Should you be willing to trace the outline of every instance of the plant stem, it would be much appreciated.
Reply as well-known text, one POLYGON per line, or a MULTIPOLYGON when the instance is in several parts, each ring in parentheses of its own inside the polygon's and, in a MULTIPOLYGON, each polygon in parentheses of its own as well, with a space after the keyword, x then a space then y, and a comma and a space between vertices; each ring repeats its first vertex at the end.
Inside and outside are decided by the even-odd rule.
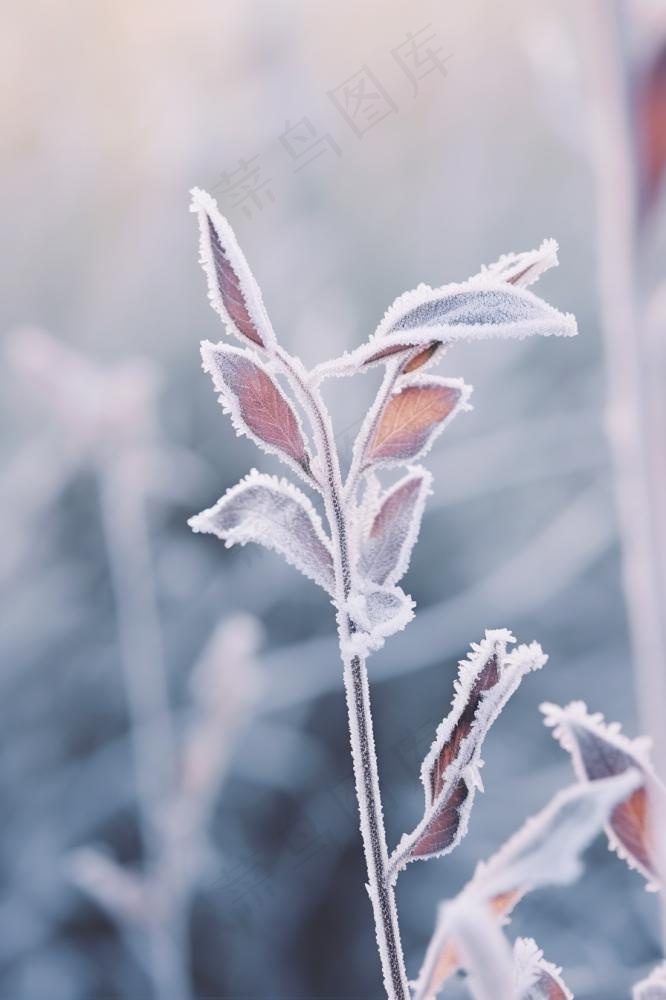
MULTIPOLYGON (((624 587, 630 622, 637 697, 642 729, 652 739, 655 768, 662 778, 666 777, 666 732, 663 722, 663 708, 666 703, 666 671, 663 660, 666 647, 666 567, 660 555, 664 545, 660 499, 664 494, 664 481, 660 470, 662 442, 651 418, 650 377, 653 361, 647 347, 637 279, 637 187, 629 106, 630 94, 622 54, 622 11, 619 4, 598 0, 590 9, 590 62, 596 147, 594 152, 598 186, 598 221, 599 287, 608 381, 607 427, 612 453, 621 530, 624 587)), ((666 894, 662 894, 662 940, 666 951, 666 894)))
POLYGON ((359 807, 361 830, 369 882, 368 887, 373 909, 377 939, 387 995, 392 1000, 407 1000, 409 993, 400 938, 394 891, 388 876, 388 857, 378 776, 366 662, 357 656, 344 663, 344 673, 356 790, 359 807))
MULTIPOLYGON (((167 796, 172 788, 175 770, 175 756, 171 714, 166 686, 161 637, 145 519, 143 490, 136 482, 136 471, 122 456, 107 458, 100 471, 102 517, 116 606, 130 721, 130 736, 137 779, 137 796, 143 848, 149 877, 153 876, 164 845, 160 825, 167 796)), ((187 1000, 190 995, 187 968, 187 934, 183 927, 179 901, 172 897, 165 901, 164 916, 156 916, 147 929, 148 945, 146 961, 155 1000, 187 1000)))
POLYGON ((362 837, 368 875, 368 888, 373 909, 376 934, 385 987, 389 1000, 409 1000, 409 990, 400 937, 394 890, 388 876, 388 858, 370 702, 369 688, 365 661, 358 656, 349 657, 345 651, 347 640, 356 627, 344 607, 353 589, 353 570, 349 552, 348 509, 344 499, 340 467, 329 416, 318 390, 308 384, 289 355, 279 348, 278 357, 312 423, 320 458, 325 474, 322 488, 327 517, 336 553, 336 575, 339 635, 348 713, 353 766, 362 837))

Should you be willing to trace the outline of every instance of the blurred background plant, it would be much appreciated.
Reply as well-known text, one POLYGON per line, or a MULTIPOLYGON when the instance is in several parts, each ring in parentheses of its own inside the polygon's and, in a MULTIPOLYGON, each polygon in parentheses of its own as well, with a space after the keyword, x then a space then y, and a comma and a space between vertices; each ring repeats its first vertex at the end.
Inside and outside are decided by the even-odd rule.
MULTIPOLYGON (((474 868, 570 777, 567 761, 540 725, 536 705, 580 698, 639 732, 624 600, 611 459, 604 433, 606 395, 594 262, 620 240, 640 292, 640 323, 623 330, 650 380, 651 461, 662 463, 665 218, 663 193, 663 3, 637 0, 595 6, 622 16, 611 76, 593 69, 608 39, 574 0, 443 5, 270 3, 86 5, 76 0, 66 10, 43 4, 13 5, 0 40, 4 123, 1 198, 4 224, 2 416, 0 677, 2 682, 0 996, 33 1000, 148 996, 144 956, 116 933, 129 925, 72 884, 73 853, 101 844, 125 874, 150 874, 161 856, 143 836, 131 710, 124 679, 131 670, 115 560, 141 561, 151 578, 127 578, 148 603, 162 650, 137 670, 160 670, 175 762, 206 717, 190 688, 192 669, 220 623, 242 610, 257 616, 262 626, 261 679, 219 753, 197 830, 210 829, 212 869, 202 866, 183 961, 194 996, 381 997, 363 883, 341 681, 327 599, 271 554, 226 551, 190 534, 185 517, 212 502, 247 469, 247 447, 225 426, 198 367, 197 344, 211 330, 186 193, 195 183, 212 188, 239 234, 282 340, 310 366, 366 339, 394 294, 419 282, 462 278, 507 249, 534 246, 546 232, 558 238, 565 267, 543 277, 543 295, 576 314, 582 335, 564 351, 550 343, 465 345, 442 372, 474 383, 478 408, 452 428, 433 459, 434 489, 407 582, 420 610, 410 629, 374 658, 372 676, 389 838, 421 815, 416 772, 449 700, 455 664, 472 636, 507 620, 520 636, 538 636, 551 663, 506 709, 503 730, 490 735, 482 795, 456 859, 411 872, 399 889, 408 964, 418 968, 440 899, 456 895, 474 868), (640 199, 640 252, 608 221, 597 230, 598 158, 594 127, 601 113, 624 116, 651 195, 640 199), (132 545, 121 522, 136 518, 141 542, 132 545)), ((660 961, 657 900, 597 842, 577 886, 529 895, 513 917, 513 933, 533 936, 579 998, 619 1000, 660 961)), ((331 386, 330 403, 347 453, 370 390, 361 381, 331 386)), ((212 682, 226 684, 233 704, 246 688, 232 656, 216 656, 212 682)), ((603 189, 623 201, 627 190, 612 178, 603 189)))

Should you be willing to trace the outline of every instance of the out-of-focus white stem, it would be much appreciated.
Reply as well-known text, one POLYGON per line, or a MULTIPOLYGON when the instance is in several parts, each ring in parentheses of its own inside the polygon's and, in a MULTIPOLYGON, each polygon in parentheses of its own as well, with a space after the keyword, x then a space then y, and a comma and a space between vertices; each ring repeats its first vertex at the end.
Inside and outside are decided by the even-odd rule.
MULTIPOLYGON (((137 482, 137 470, 122 454, 108 459, 101 468, 100 475, 102 518, 112 578, 128 704, 141 829, 148 875, 157 868, 163 845, 163 836, 160 827, 175 775, 175 750, 147 528, 145 521, 145 498, 141 484, 137 482)), ((164 899, 164 912, 153 916, 147 928, 149 955, 147 963, 156 1000, 188 1000, 190 993, 187 969, 187 940, 180 897, 164 899)))
MULTIPOLYGON (((660 455, 664 440, 653 420, 654 409, 650 402, 651 358, 637 279, 637 188, 629 100, 629 79, 622 53, 621 0, 593 0, 580 6, 588 19, 588 44, 585 49, 593 105, 591 111, 598 196, 598 257, 600 304, 605 346, 608 383, 607 402, 607 428, 612 450, 622 539, 624 585, 630 621, 638 703, 643 730, 653 739, 655 767, 666 778, 666 729, 663 718, 666 701, 666 524, 664 466, 660 455)), ((666 910, 663 919, 666 942, 666 910)))

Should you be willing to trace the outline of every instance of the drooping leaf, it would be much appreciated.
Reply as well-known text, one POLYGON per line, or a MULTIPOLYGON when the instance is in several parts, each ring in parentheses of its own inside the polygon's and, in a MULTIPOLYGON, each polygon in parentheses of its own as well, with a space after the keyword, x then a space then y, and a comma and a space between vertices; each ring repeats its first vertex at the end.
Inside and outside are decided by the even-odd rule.
POLYGON ((643 780, 628 798, 613 810, 606 829, 610 845, 631 867, 636 867, 651 883, 659 880, 652 828, 656 823, 656 795, 664 794, 649 761, 649 742, 642 739, 630 740, 624 736, 618 724, 605 724, 600 714, 589 714, 583 702, 573 702, 564 708, 548 703, 541 707, 545 717, 545 724, 554 728, 554 734, 561 746, 571 754, 575 772, 580 779, 592 782, 634 769, 641 773, 643 780))
POLYGON ((508 630, 489 630, 480 644, 473 644, 469 659, 461 661, 451 710, 438 729, 434 742, 422 765, 421 778, 425 793, 425 809, 423 818, 414 831, 403 836, 390 861, 390 871, 393 881, 409 861, 442 856, 451 852, 465 836, 476 791, 481 785, 479 771, 483 763, 481 753, 485 736, 526 673, 542 667, 547 658, 537 643, 507 651, 507 644, 516 642, 508 630))
POLYGON ((532 335, 573 336, 578 332, 574 316, 560 312, 526 288, 557 261, 555 241, 545 241, 538 250, 522 254, 508 254, 466 282, 449 284, 435 289, 423 284, 397 298, 387 311, 375 333, 367 343, 335 360, 318 366, 314 375, 320 379, 333 375, 350 374, 376 364, 404 358, 406 371, 412 371, 429 361, 440 345, 450 345, 459 340, 477 340, 491 337, 522 338, 532 335))
POLYGON ((399 587, 393 586, 382 587, 370 585, 363 589, 356 589, 348 600, 347 609, 355 629, 349 640, 349 654, 363 657, 381 648, 387 637, 403 629, 413 618, 414 601, 399 587))
POLYGON ((363 456, 363 468, 380 465, 397 465, 406 463, 423 455, 429 450, 437 436, 459 411, 469 409, 468 400, 472 389, 458 379, 448 379, 416 375, 403 378, 381 411, 363 456))
POLYGON ((259 287, 239 246, 232 228, 226 219, 221 215, 213 198, 207 192, 194 188, 192 192, 191 211, 197 215, 200 229, 200 260, 207 278, 209 299, 214 310, 220 315, 228 331, 246 343, 250 341, 256 346, 267 348, 275 343, 275 336, 265 308, 259 287))
POLYGON ((640 772, 633 770, 595 782, 579 783, 560 791, 540 813, 529 819, 517 833, 486 863, 479 867, 470 885, 487 899, 513 892, 524 893, 538 887, 557 884, 568 884, 577 879, 583 867, 579 857, 602 827, 614 808, 641 784, 640 772))
POLYGON ((222 344, 214 345, 204 340, 202 344, 203 367, 211 376, 226 412, 229 412, 237 432, 246 434, 264 450, 278 455, 311 483, 310 458, 299 419, 294 409, 271 374, 251 352, 222 344))
POLYGON ((648 213, 656 201, 666 169, 666 45, 662 45, 639 79, 635 92, 637 151, 640 201, 643 217, 648 213))
MULTIPOLYGON (((487 862, 479 864, 473 878, 462 891, 461 895, 469 894, 486 903, 498 916, 506 916, 526 893, 539 887, 556 884, 568 884, 577 878, 581 869, 580 855, 600 830, 616 805, 627 797, 640 783, 640 774, 634 770, 595 782, 575 784, 559 792, 541 812, 529 819, 487 862)), ((460 958, 455 942, 438 923, 429 945, 415 989, 414 1000, 428 1000, 439 992, 445 981, 459 968, 460 958)))
POLYGON ((545 959, 541 950, 532 938, 517 938, 514 944, 514 993, 516 1000, 573 1000, 573 995, 561 978, 561 969, 545 959))
POLYGON ((651 973, 648 977, 635 985, 632 991, 632 1000, 666 1000, 666 963, 660 963, 651 973))
POLYGON ((291 483, 254 471, 226 493, 214 506, 191 518, 188 523, 195 532, 211 533, 224 540, 227 546, 256 542, 283 555, 288 562, 331 594, 334 590, 334 571, 330 545, 314 507, 307 497, 291 483))
POLYGON ((419 532, 423 510, 432 480, 430 473, 422 468, 416 468, 411 471, 385 494, 368 530, 366 537, 362 538, 359 561, 359 571, 362 576, 380 585, 397 583, 407 570, 412 550, 419 532))

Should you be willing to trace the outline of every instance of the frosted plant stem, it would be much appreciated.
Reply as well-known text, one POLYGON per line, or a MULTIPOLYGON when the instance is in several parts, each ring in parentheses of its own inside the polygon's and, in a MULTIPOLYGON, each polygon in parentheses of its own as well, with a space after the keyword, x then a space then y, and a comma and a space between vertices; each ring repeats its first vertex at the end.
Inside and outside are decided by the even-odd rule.
MULTIPOLYGON (((360 820, 360 826, 368 875, 368 889, 373 909, 376 934, 385 988, 389 1000, 408 1000, 410 996, 400 936, 394 890, 388 875, 388 858, 372 720, 366 662, 358 656, 349 657, 345 652, 346 640, 355 627, 348 614, 339 608, 338 622, 348 714, 353 765, 360 820)), ((286 352, 278 349, 278 357, 311 421, 324 474, 322 493, 335 550, 336 578, 338 602, 344 604, 352 593, 353 579, 349 550, 347 510, 344 500, 339 463, 329 416, 319 392, 305 382, 293 360, 286 352)))
MULTIPOLYGON (((159 828, 160 816, 175 774, 175 757, 171 715, 166 687, 160 631, 146 525, 142 491, 136 486, 136 470, 125 468, 122 458, 109 460, 100 471, 102 517, 114 592, 130 721, 130 736, 137 779, 137 795, 142 840, 148 870, 156 869, 163 843, 159 828)), ((170 899, 165 901, 165 917, 153 920, 147 930, 149 951, 148 966, 155 1000, 189 1000, 190 992, 187 978, 186 935, 180 929, 179 907, 170 899)))
MULTIPOLYGON (((607 426, 613 457, 622 541, 624 586, 629 613, 638 702, 642 728, 653 740, 656 771, 666 777, 666 730, 663 724, 663 709, 666 702, 666 566, 658 555, 662 531, 659 506, 660 487, 658 465, 655 459, 661 446, 650 418, 650 364, 638 301, 637 278, 637 203, 628 92, 621 51, 621 10, 617 1, 597 0, 588 9, 590 42, 585 60, 590 63, 598 195, 598 261, 600 298, 608 380, 607 426)), ((662 912, 663 943, 666 950, 666 908, 662 912)))
POLYGON ((368 887, 373 909, 377 938, 387 995, 392 1000, 407 1000, 409 994, 401 945, 394 891, 388 876, 388 857, 379 785, 366 664, 357 656, 344 663, 344 675, 350 730, 356 791, 359 807, 361 829, 369 881, 368 887))

